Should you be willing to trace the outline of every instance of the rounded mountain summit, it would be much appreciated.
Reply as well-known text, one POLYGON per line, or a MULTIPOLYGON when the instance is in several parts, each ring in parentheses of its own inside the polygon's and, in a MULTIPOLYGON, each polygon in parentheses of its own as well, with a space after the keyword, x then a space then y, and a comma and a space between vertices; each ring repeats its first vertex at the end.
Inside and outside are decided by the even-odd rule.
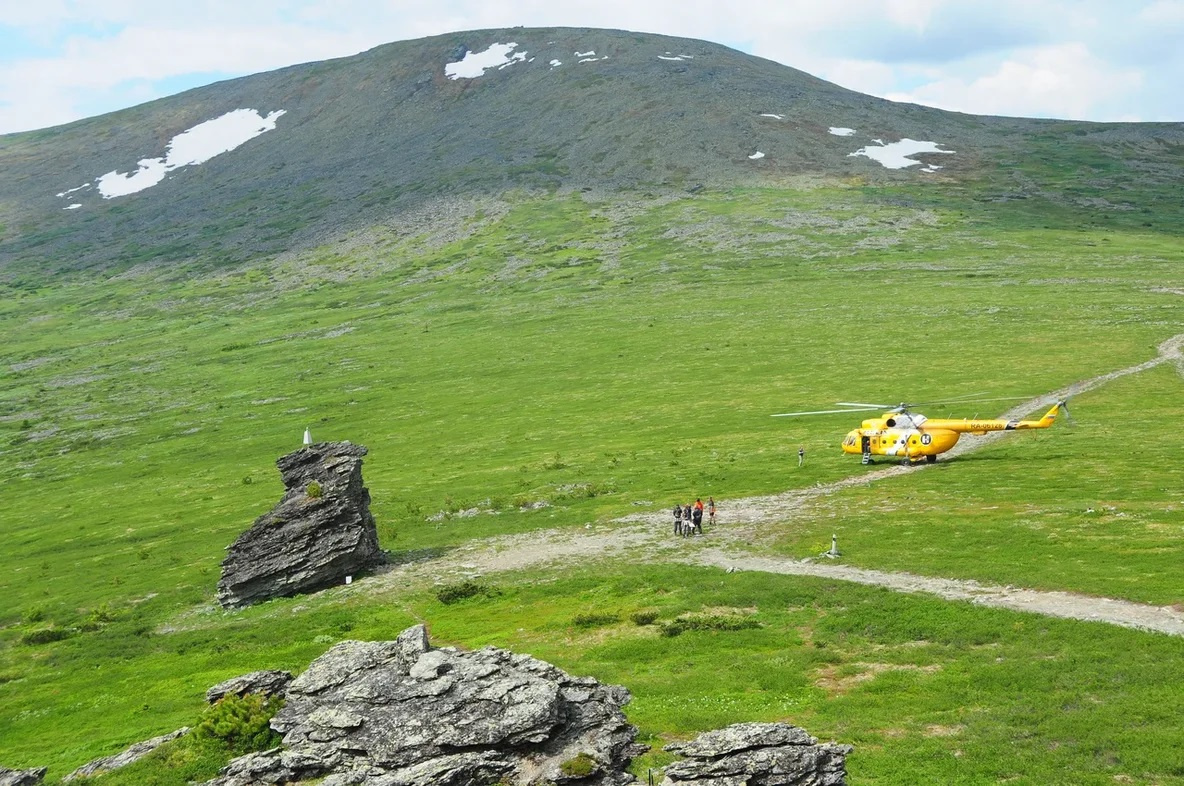
POLYGON ((1142 177, 1179 177, 1178 160, 1162 170, 1163 150, 1184 141, 1182 124, 1103 124, 971 116, 868 97, 774 62, 704 41, 614 30, 515 28, 461 32, 388 44, 352 57, 300 65, 223 82, 69 125, 0 137, 0 275, 192 262, 217 265, 313 247, 356 230, 430 209, 440 199, 555 191, 653 194, 751 186, 799 185, 820 179, 873 185, 915 181, 954 182, 1021 162, 1056 137, 1100 150, 1121 143, 1126 157, 1140 161, 1142 177))

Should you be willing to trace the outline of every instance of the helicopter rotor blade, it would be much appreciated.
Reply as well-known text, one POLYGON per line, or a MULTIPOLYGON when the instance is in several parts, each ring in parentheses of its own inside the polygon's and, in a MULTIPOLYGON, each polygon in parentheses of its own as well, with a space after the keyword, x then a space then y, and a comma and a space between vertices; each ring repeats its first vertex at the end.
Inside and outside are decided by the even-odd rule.
POLYGON ((944 399, 948 402, 955 402, 965 400, 974 399, 990 395, 988 390, 981 392, 975 393, 944 399))
POLYGON ((1066 417, 1067 425, 1072 427, 1076 427, 1077 423, 1071 414, 1068 408, 1067 399, 1061 401, 1060 404, 1061 411, 1063 411, 1066 417))
POLYGON ((938 401, 932 401, 909 405, 910 407, 933 406, 938 406, 948 404, 955 404, 974 403, 1015 400, 1022 400, 1034 398, 1036 396, 1004 396, 1000 397, 949 399, 938 401))
POLYGON ((869 411, 892 412, 899 413, 908 411, 918 407, 987 402, 1017 400, 1034 398, 1034 396, 1012 396, 975 398, 971 396, 981 396, 981 394, 969 394, 971 395, 937 401, 922 402, 918 404, 906 403, 892 404, 857 402, 836 402, 836 406, 847 407, 843 409, 838 409, 782 413, 771 415, 775 417, 789 417, 850 413, 869 411))
POLYGON ((843 409, 815 411, 795 412, 773 414, 772 417, 782 417, 803 416, 846 413, 865 411, 876 411, 883 408, 877 406, 875 407, 849 408, 843 409))

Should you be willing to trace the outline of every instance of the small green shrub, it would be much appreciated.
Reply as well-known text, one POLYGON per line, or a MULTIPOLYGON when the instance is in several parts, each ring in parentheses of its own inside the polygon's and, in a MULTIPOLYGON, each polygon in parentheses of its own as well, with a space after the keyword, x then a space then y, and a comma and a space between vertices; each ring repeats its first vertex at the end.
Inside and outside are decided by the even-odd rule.
POLYGON ((571 759, 565 761, 560 764, 560 770, 565 776, 578 778, 582 777, 586 777, 594 773, 598 767, 596 760, 587 753, 582 752, 571 759))
POLYGON ((471 581, 466 581, 458 583, 445 585, 435 591, 436 598, 442 603, 449 605, 471 598, 480 596, 495 597, 502 593, 497 588, 471 581))
POLYGON ((580 628, 586 628, 601 627, 619 622, 620 616, 614 613, 582 613, 575 616, 572 621, 573 626, 580 628))
POLYGON ((34 645, 49 643, 63 640, 73 635, 73 631, 63 628, 59 628, 52 626, 39 628, 25 632, 21 635, 19 640, 21 644, 34 645))
POLYGON ((270 728, 270 720, 284 703, 278 696, 267 699, 258 694, 248 694, 244 696, 229 694, 205 710, 193 733, 199 738, 220 740, 236 753, 243 754, 253 751, 261 751, 276 746, 280 741, 280 736, 270 728))
POLYGON ((729 631, 760 628, 761 624, 756 620, 749 617, 730 615, 688 614, 681 615, 671 622, 665 623, 661 626, 661 631, 664 636, 673 637, 688 631, 706 631, 710 630, 729 631))
POLYGON ((311 498, 318 498, 322 497, 323 491, 321 485, 316 481, 310 481, 306 487, 306 495, 311 498))
POLYGON ((86 620, 89 624, 100 625, 110 623, 116 619, 116 613, 112 611, 107 603, 102 603, 88 613, 86 620))
POLYGON ((646 626, 654 624, 657 620, 659 615, 657 611, 651 610, 641 610, 630 615, 630 619, 638 626, 646 626))

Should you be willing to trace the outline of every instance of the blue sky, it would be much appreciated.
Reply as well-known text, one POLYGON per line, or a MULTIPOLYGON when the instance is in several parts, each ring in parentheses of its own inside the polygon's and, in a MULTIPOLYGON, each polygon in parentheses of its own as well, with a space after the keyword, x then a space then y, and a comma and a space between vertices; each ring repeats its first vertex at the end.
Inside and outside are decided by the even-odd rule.
POLYGON ((522 25, 620 28, 713 40, 789 65, 860 92, 964 112, 1106 121, 1184 121, 1184 0, 728 0, 627 0, 413 0, 188 0, 184 4, 142 0, 0 0, 0 134, 46 127, 140 103, 206 83, 292 64, 349 55, 386 42, 469 29, 522 25))

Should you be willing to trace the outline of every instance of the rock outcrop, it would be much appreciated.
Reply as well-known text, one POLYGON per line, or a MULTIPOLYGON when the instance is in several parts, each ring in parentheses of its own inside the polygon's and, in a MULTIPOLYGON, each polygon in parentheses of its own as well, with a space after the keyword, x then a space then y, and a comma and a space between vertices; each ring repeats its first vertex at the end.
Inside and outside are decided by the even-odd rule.
POLYGON ((208 689, 205 695, 208 703, 213 704, 230 694, 241 696, 249 694, 258 694, 266 698, 284 695, 288 686, 294 678, 290 672, 273 670, 261 670, 235 677, 220 683, 208 689))
POLYGON ((663 786, 741 786, 843 786, 846 782, 845 759, 852 746, 832 743, 817 744, 817 740, 798 727, 779 723, 743 723, 704 733, 690 742, 667 745, 664 749, 686 757, 666 767, 663 786))
POLYGON ((47 770, 45 767, 19 770, 14 770, 0 766, 0 786, 36 786, 41 783, 47 770))
POLYGON ((189 732, 189 727, 184 727, 173 732, 131 745, 121 753, 94 760, 78 768, 62 778, 63 782, 73 781, 78 778, 95 776, 127 766, 141 759, 165 743, 178 738, 189 732))
POLYGON ((512 784, 574 783, 590 786, 617 786, 635 782, 624 770, 631 758, 646 749, 633 743, 638 731, 626 721, 621 709, 631 697, 623 687, 602 685, 593 678, 576 678, 541 660, 491 647, 472 652, 430 647, 424 626, 415 626, 388 642, 342 642, 328 651, 288 686, 285 706, 272 720, 272 727, 283 735, 284 748, 235 759, 209 786, 258 786, 325 777, 324 786, 363 783, 375 786, 457 786, 504 781, 512 784))
POLYGON ((347 442, 312 444, 280 458, 277 462, 286 490, 280 502, 269 512, 261 517, 229 547, 218 586, 218 600, 224 607, 238 608, 275 597, 306 593, 343 583, 346 577, 367 570, 382 561, 374 520, 369 510, 370 496, 362 480, 361 464, 367 448, 347 442))

